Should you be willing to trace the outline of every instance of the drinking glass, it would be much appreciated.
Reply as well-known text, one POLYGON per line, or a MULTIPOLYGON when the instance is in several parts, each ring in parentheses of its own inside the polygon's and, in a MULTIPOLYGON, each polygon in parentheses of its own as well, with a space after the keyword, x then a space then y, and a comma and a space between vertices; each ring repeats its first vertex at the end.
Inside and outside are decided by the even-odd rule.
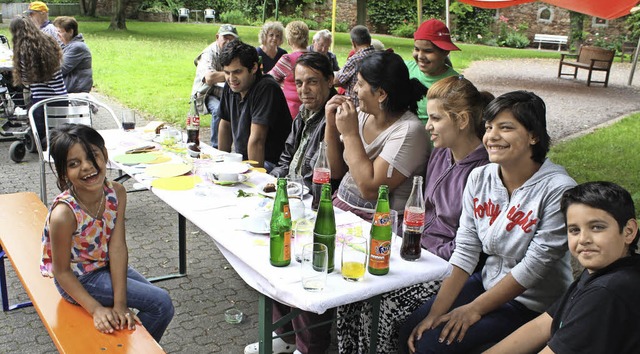
POLYGON ((293 240, 294 250, 294 256, 296 261, 301 262, 302 258, 303 247, 308 244, 313 243, 313 232, 314 224, 309 220, 304 218, 297 221, 294 230, 294 236, 293 240))
POLYGON ((304 181, 301 175, 292 174, 286 177, 287 181, 287 189, 292 220, 297 220, 305 216, 305 207, 302 201, 304 192, 304 181))
POLYGON ((134 130, 136 125, 136 117, 137 113, 133 110, 124 110, 123 112, 122 110, 121 120, 123 129, 126 131, 134 130))
POLYGON ((327 247, 323 244, 319 243, 312 243, 304 246, 303 248, 301 268, 301 278, 303 287, 305 290, 314 292, 321 291, 325 288, 327 277, 328 253, 327 247))
POLYGON ((368 256, 367 239, 361 236, 352 236, 349 240, 345 240, 342 247, 341 268, 341 272, 344 280, 355 282, 362 280, 364 277, 368 256))
POLYGON ((398 228, 398 212, 395 210, 390 210, 390 215, 389 213, 390 218, 391 226, 392 233, 391 244, 392 247, 396 246, 399 249, 402 241, 400 236, 398 232, 401 232, 401 228, 399 231, 398 228))

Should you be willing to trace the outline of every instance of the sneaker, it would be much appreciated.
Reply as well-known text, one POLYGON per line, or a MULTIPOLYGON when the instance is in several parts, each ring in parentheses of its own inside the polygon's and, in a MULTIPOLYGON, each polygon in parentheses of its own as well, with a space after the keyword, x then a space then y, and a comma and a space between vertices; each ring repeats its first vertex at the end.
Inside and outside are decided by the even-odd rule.
MULTIPOLYGON (((273 354, 291 354, 297 352, 295 344, 290 344, 286 342, 280 338, 276 338, 272 340, 272 346, 273 354)), ((244 354, 259 354, 259 342, 255 342, 246 346, 244 350, 244 354)))

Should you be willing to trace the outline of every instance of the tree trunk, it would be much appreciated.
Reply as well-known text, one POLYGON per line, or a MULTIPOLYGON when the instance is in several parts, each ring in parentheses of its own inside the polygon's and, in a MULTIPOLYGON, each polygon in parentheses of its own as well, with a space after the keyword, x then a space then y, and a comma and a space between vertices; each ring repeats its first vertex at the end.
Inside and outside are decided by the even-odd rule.
POLYGON ((114 0, 114 11, 109 28, 111 30, 126 30, 126 10, 127 0, 114 0))
POLYGON ((583 33, 585 15, 573 11, 569 11, 570 17, 570 29, 569 48, 573 48, 573 49, 577 50, 582 44, 584 40, 584 31, 583 33))
POLYGON ((85 0, 88 2, 88 6, 86 15, 92 17, 96 17, 97 0, 85 0))

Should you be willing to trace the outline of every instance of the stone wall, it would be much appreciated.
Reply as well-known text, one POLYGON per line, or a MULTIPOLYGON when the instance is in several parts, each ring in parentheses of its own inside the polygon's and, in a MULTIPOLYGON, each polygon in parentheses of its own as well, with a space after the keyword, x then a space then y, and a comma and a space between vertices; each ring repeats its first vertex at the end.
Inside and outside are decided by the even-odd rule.
MULTIPOLYGON (((534 2, 501 9, 498 10, 498 16, 502 15, 508 19, 508 25, 517 25, 525 22, 528 26, 527 35, 532 41, 536 33, 544 34, 565 35, 570 35, 570 24, 569 11, 555 6, 539 2, 534 2), (552 16, 551 20, 547 22, 538 20, 538 12, 546 9, 550 10, 552 16)), ((612 38, 617 38, 626 34, 625 17, 613 20, 609 20, 606 27, 593 25, 593 17, 587 16, 584 21, 584 31, 588 33, 586 40, 587 43, 591 42, 597 36, 612 38)))
POLYGON ((140 21, 151 22, 173 22, 173 17, 172 13, 168 12, 158 13, 141 11, 137 13, 137 16, 140 21))

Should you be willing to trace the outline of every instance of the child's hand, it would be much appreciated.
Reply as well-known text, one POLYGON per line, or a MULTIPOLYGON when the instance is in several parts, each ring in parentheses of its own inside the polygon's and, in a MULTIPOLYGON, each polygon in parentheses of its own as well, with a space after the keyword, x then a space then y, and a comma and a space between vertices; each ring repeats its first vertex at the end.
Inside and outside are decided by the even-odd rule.
POLYGON ((115 315, 111 308, 100 306, 93 312, 93 317, 94 325, 96 329, 103 333, 113 333, 114 329, 118 328, 119 324, 119 320, 115 315))

